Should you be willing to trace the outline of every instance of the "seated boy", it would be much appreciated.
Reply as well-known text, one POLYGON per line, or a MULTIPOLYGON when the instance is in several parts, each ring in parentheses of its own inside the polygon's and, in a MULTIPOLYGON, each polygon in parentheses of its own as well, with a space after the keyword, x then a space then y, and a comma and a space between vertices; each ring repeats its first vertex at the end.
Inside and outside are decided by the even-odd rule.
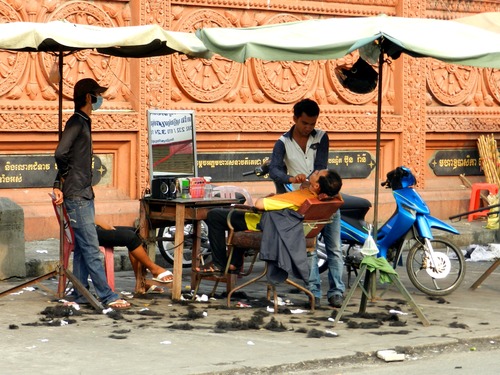
MULTIPOLYGON (((294 191, 258 199, 255 203, 256 209, 267 211, 287 209, 297 210, 308 198, 317 198, 320 194, 332 197, 338 194, 342 185, 342 180, 339 174, 332 170, 325 169, 318 171, 314 171, 309 178, 309 183, 306 188, 294 191)), ((212 264, 197 270, 201 272, 210 272, 219 273, 224 271, 227 261, 226 238, 225 236, 228 229, 227 218, 230 210, 222 208, 217 208, 212 210, 208 213, 206 221, 208 229, 208 237, 210 244, 212 255, 212 264)), ((235 211, 231 217, 231 223, 236 231, 253 230, 258 230, 256 226, 260 223, 261 214, 237 211, 235 211)), ((235 253, 233 257, 232 263, 229 268, 232 271, 238 270, 241 266, 242 254, 235 253)))

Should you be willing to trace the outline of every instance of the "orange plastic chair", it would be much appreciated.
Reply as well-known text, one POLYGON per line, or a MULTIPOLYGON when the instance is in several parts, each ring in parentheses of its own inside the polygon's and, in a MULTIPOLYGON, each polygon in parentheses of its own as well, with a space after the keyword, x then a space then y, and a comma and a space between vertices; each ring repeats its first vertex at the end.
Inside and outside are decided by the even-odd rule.
MULTIPOLYGON (((63 215, 64 235, 62 240, 63 242, 63 254, 62 258, 63 264, 63 268, 67 269, 69 265, 69 260, 71 252, 74 250, 74 242, 75 242, 73 229, 71 227, 69 217, 63 204, 63 215)), ((114 291, 115 287, 114 266, 114 247, 106 247, 100 246, 100 250, 104 255, 104 265, 107 281, 111 289, 114 291)), ((61 225, 60 214, 60 208, 55 204, 54 197, 50 194, 53 206, 59 225, 61 225)), ((59 278, 59 290, 64 292, 67 283, 66 276, 64 275, 59 278)))
MULTIPOLYGON (((469 211, 473 211, 479 209, 481 205, 481 191, 485 190, 494 195, 498 194, 498 185, 494 184, 486 183, 474 183, 471 187, 471 192, 469 206, 469 211)), ((469 214, 468 219, 469 222, 475 220, 476 218, 487 217, 488 210, 478 212, 469 214)))

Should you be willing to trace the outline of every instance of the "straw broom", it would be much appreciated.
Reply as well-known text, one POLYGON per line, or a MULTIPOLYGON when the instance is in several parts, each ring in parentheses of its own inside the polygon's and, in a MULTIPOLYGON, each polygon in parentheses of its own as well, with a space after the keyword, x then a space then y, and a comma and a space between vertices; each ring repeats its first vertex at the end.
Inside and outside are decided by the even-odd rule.
POLYGON ((481 135, 478 139, 477 145, 479 150, 480 158, 479 162, 484 172, 486 182, 500 186, 500 153, 498 152, 497 143, 492 133, 491 136, 487 136, 481 135))
MULTIPOLYGON (((498 151, 496 140, 494 138, 493 134, 490 136, 481 135, 478 140, 478 146, 480 157, 480 164, 484 172, 485 176, 487 182, 493 184, 500 186, 500 155, 498 151)), ((487 220, 486 229, 499 229, 499 217, 498 213, 494 214, 490 213, 495 211, 498 212, 498 208, 491 210, 487 220)), ((499 196, 488 195, 487 200, 487 204, 490 205, 498 204, 499 196)))

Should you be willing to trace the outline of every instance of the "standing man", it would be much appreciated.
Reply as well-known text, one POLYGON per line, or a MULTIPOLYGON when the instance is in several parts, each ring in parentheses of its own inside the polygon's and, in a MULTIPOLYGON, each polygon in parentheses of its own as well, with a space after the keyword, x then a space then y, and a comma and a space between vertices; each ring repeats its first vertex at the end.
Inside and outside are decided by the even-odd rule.
MULTIPOLYGON (((277 191, 280 192, 279 187, 287 184, 292 183, 296 189, 307 180, 308 176, 316 170, 326 169, 328 164, 329 140, 327 133, 315 128, 320 111, 318 104, 310 99, 304 99, 293 106, 293 120, 294 124, 288 132, 281 136, 274 146, 270 166, 270 177, 277 185, 277 191)), ((340 233, 340 209, 333 215, 331 223, 325 226, 322 232, 327 253, 329 288, 327 295, 328 301, 331 306, 338 308, 342 306, 345 287, 342 278, 344 266, 342 256, 340 233)), ((316 306, 320 306, 321 292, 321 282, 317 260, 317 251, 308 254, 310 262, 310 274, 308 288, 314 295, 316 306)))
MULTIPOLYGON (((75 243, 73 263, 74 275, 85 287, 89 288, 88 277, 90 275, 96 292, 102 303, 106 306, 116 309, 130 308, 130 304, 112 291, 107 282, 103 265, 100 257, 99 244, 95 224, 94 194, 92 186, 92 160, 93 156, 91 130, 91 117, 92 110, 96 110, 101 106, 103 99, 101 95, 107 88, 99 86, 95 80, 88 78, 77 81, 74 87, 74 98, 75 112, 68 120, 61 138, 55 152, 55 156, 58 172, 53 187, 56 205, 64 204, 70 219, 70 223, 75 235, 75 243)), ((75 302, 83 303, 87 301, 75 287, 75 302)))

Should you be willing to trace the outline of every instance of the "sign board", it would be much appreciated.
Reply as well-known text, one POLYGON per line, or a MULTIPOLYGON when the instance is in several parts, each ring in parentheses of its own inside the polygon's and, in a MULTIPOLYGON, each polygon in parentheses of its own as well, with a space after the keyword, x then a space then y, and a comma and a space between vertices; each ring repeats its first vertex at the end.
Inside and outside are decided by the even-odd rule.
POLYGON ((461 174, 468 175, 483 175, 479 160, 480 159, 479 152, 477 149, 463 150, 442 150, 436 151, 429 162, 429 166, 433 171, 436 176, 457 176, 461 174))
POLYGON ((194 111, 188 110, 148 110, 147 115, 149 135, 149 140, 150 182, 155 177, 178 176, 198 176, 197 169, 195 119, 194 111))
MULTIPOLYGON (((53 186, 54 180, 57 174, 57 166, 55 162, 53 154, 37 154, 17 155, 0 155, 0 189, 25 188, 48 188, 53 186)), ((109 154, 102 154, 98 155, 94 154, 92 164, 93 174, 92 185, 111 184, 112 169, 113 161, 113 155, 109 154)))
MULTIPOLYGON (((198 171, 201 176, 211 176, 213 182, 234 182, 255 181, 269 179, 268 175, 259 177, 254 174, 243 176, 243 173, 252 172, 271 157, 271 151, 267 152, 236 152, 214 153, 199 153, 197 161, 198 167, 198 171)), ((336 170, 344 179, 363 179, 368 178, 375 166, 375 162, 371 155, 368 151, 335 151, 329 153, 328 167, 336 170)))

